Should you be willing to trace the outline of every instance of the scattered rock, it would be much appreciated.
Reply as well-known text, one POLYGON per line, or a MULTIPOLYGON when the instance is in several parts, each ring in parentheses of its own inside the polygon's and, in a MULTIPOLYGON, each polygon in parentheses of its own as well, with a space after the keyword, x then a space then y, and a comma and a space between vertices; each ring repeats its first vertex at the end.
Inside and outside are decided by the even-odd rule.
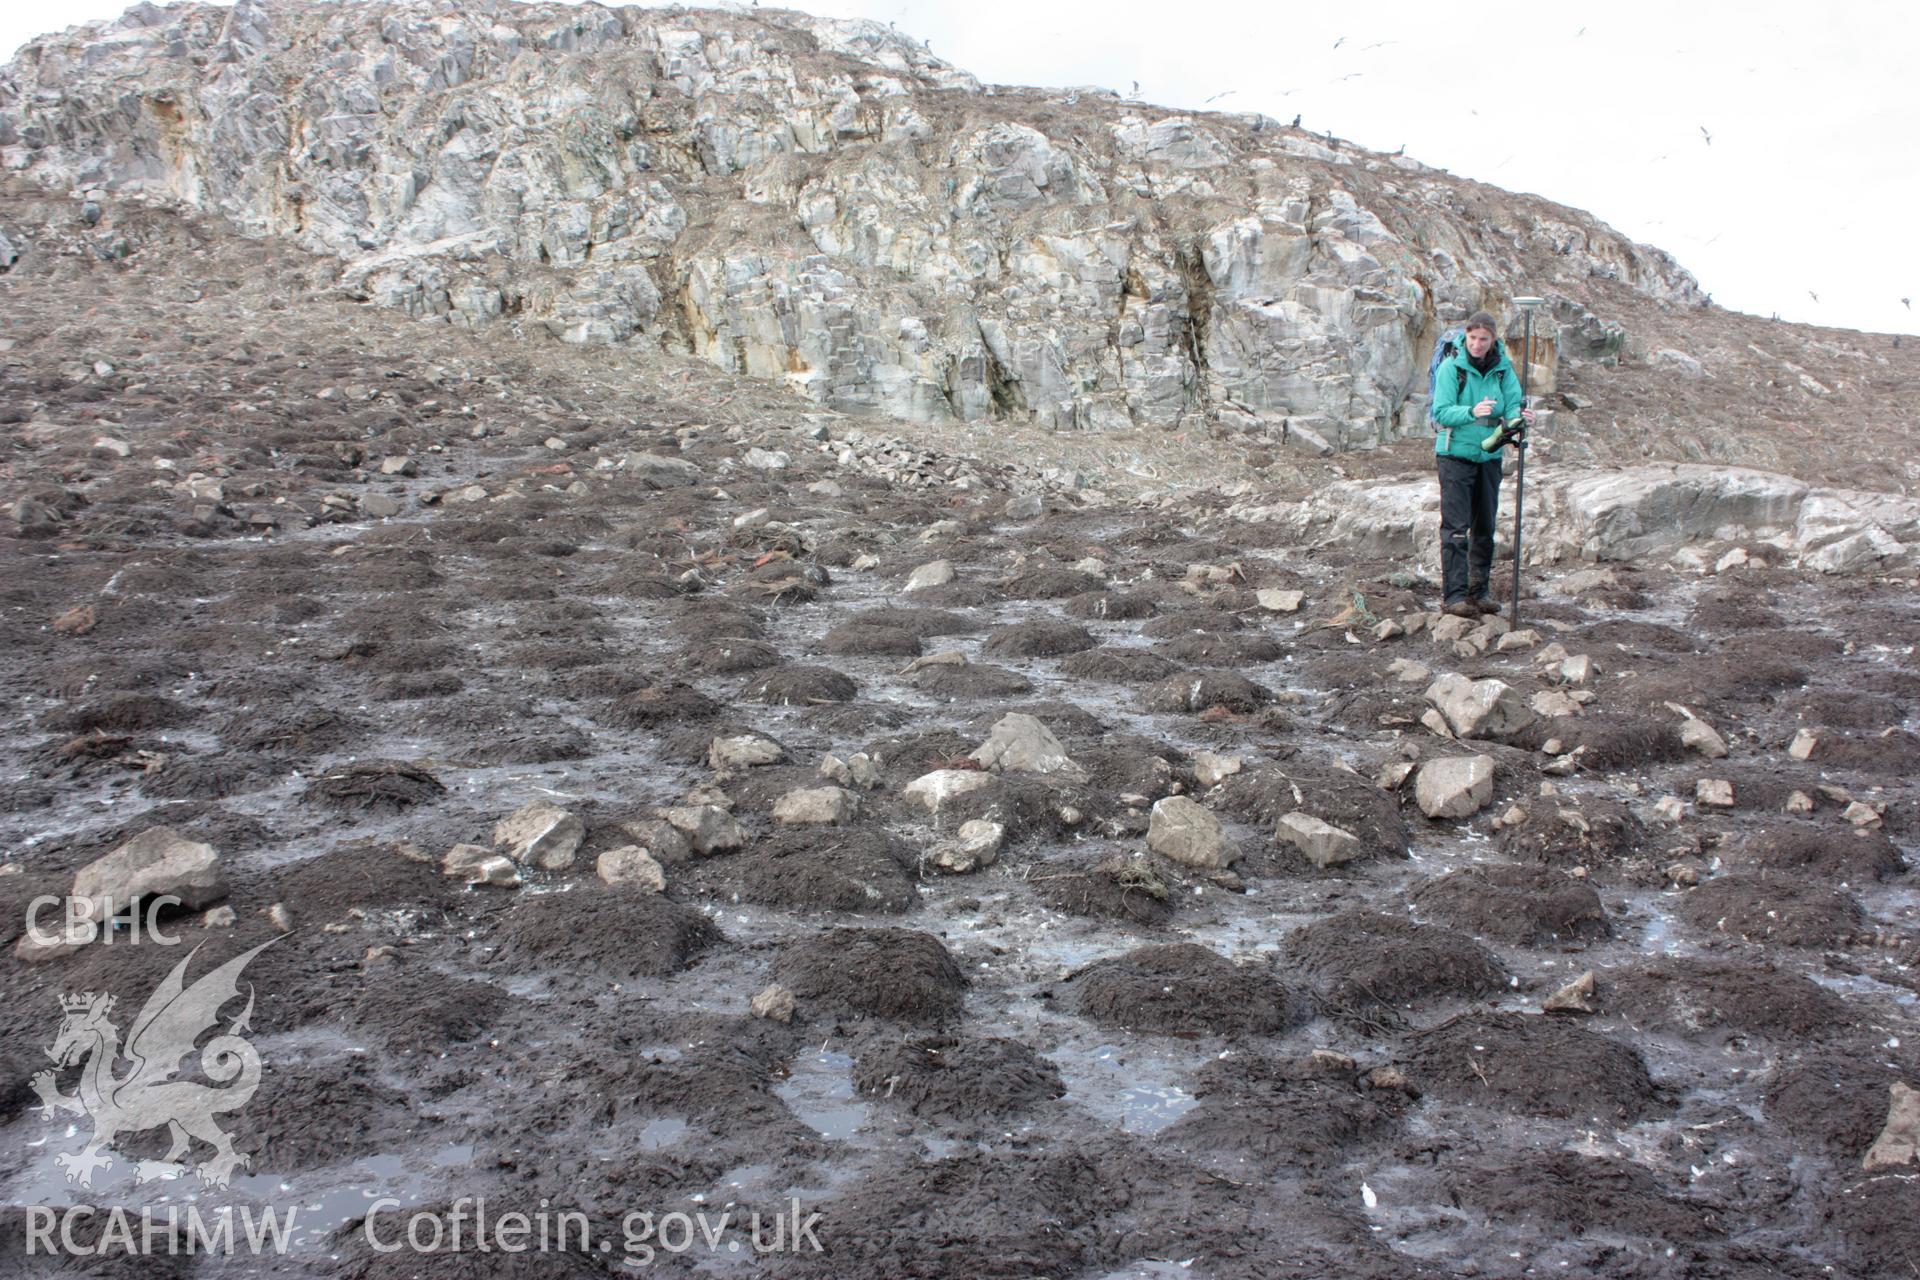
POLYGON ((1697 718, 1687 718, 1680 727, 1680 736, 1684 746, 1710 759, 1724 759, 1729 753, 1725 740, 1712 726, 1697 718))
POLYGON ((796 1001, 793 992, 777 983, 765 987, 751 999, 749 1009, 752 1016, 785 1024, 791 1022, 796 1009, 796 1001))
POLYGON ((1802 728, 1796 734, 1789 746, 1788 753, 1792 758, 1802 761, 1810 760, 1818 748, 1819 738, 1812 730, 1802 728))
POLYGON ((1260 608, 1271 612, 1284 613, 1293 613, 1300 610, 1304 602, 1305 592, 1298 590, 1262 589, 1255 592, 1256 602, 1260 608))
POLYGON ((1701 778, 1696 783, 1696 802, 1703 806, 1718 808, 1732 808, 1735 803, 1734 787, 1731 781, 1724 779, 1713 779, 1701 778))
POLYGON ((1864 1170, 1871 1173, 1920 1162, 1920 1091, 1896 1081, 1890 1087, 1890 1106, 1886 1125, 1864 1158, 1862 1164, 1864 1170))
POLYGON ((1542 1007, 1544 1012, 1591 1013, 1595 1011, 1592 1002, 1597 987, 1594 970, 1587 970, 1574 980, 1560 988, 1544 1001, 1542 1007))

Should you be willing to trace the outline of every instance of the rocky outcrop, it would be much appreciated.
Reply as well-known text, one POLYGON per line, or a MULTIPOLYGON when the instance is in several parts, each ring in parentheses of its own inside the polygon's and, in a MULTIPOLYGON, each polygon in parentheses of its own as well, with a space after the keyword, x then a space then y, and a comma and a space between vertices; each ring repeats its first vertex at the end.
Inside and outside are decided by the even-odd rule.
MULTIPOLYGON (((1623 561, 1670 557, 1686 548, 1720 538, 1773 548, 1777 560, 1824 572, 1906 568, 1920 556, 1920 499, 1866 490, 1819 488, 1788 476, 1746 468, 1683 464, 1656 464, 1599 471, 1528 468, 1525 546, 1530 564, 1570 560, 1623 561)), ((1437 563, 1438 487, 1433 479, 1390 482, 1336 481, 1299 503, 1244 502, 1229 513, 1245 520, 1283 522, 1303 539, 1379 555, 1426 557, 1437 563)), ((1510 532, 1513 493, 1510 479, 1502 499, 1502 542, 1510 532)))
MULTIPOLYGON (((1618 281, 1664 302, 1705 301, 1674 262, 1573 211, 1489 192, 1406 159, 1335 146, 1260 116, 1180 115, 1102 92, 989 89, 891 29, 770 9, 714 11, 502 3, 270 4, 244 0, 234 6, 138 4, 116 22, 35 40, 0 77, 0 161, 52 188, 169 199, 341 261, 340 284, 354 296, 460 326, 509 325, 582 343, 644 342, 693 353, 733 372, 779 380, 820 405, 923 421, 1011 417, 1061 429, 1206 423, 1313 452, 1369 446, 1423 426, 1426 358, 1436 326, 1537 284, 1529 255, 1574 294, 1583 279, 1618 281)), ((1617 350, 1618 329, 1556 293, 1567 351, 1617 350)))

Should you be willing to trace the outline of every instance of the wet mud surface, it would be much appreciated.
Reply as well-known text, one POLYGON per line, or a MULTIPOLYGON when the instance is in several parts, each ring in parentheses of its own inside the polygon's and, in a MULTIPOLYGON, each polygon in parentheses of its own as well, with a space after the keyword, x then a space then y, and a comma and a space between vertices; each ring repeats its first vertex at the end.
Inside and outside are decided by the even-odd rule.
MULTIPOLYGON (((605 368, 557 347, 551 363, 333 301, 233 342, 275 259, 263 245, 195 302, 82 259, 8 285, 27 308, 9 326, 0 670, 10 694, 0 736, 0 969, 0 1244, 19 1260, 28 1206, 77 1202, 55 1159, 85 1141, 85 1122, 40 1114, 32 1087, 71 992, 114 992, 129 1017, 186 950, 118 942, 31 965, 14 953, 30 903, 142 830, 163 824, 220 852, 233 921, 172 918, 201 967, 272 939, 247 968, 263 1083, 229 1128, 252 1164, 219 1190, 186 1173, 137 1184, 134 1164, 165 1156, 163 1134, 131 1136, 89 1203, 302 1205, 303 1230, 282 1257, 151 1260, 138 1275, 624 1275, 626 1214, 817 1212, 821 1253, 700 1245, 650 1259, 660 1274, 1075 1277, 1908 1275, 1920 1266, 1920 1175, 1862 1171, 1895 1081, 1920 1086, 1920 897, 1913 874, 1920 689, 1911 585, 1750 567, 1712 576, 1641 565, 1630 589, 1568 586, 1573 565, 1528 571, 1534 646, 1477 652, 1372 627, 1436 603, 1417 566, 1284 546, 1200 501, 1159 509, 1058 489, 1036 514, 1009 514, 1008 488, 915 486, 879 475, 785 400, 672 365, 605 368), (1396 658, 1537 694, 1570 688, 1538 656, 1551 643, 1593 659, 1589 705, 1500 742, 1450 740, 1421 725, 1426 684, 1393 674, 1396 658), (597 1244, 539 1255, 375 1251, 362 1218, 449 1206, 483 1196, 492 1212, 577 1211, 597 1244), (536 799, 581 819, 580 853, 509 888, 442 876, 439 859, 536 799), (1394 768, 1464 753, 1494 760, 1493 797, 1468 818, 1428 819, 1394 768), (1222 823, 1230 866, 1174 861, 1148 841, 1156 801, 1195 798, 1222 823), (984 774, 970 755, 1010 712, 1041 720, 1077 768, 984 774), (705 804, 739 824, 741 847, 702 852, 668 834, 661 812, 705 804), (1274 829, 1298 811, 1353 835, 1358 855, 1324 869, 1274 829), (595 860, 635 843, 653 849, 665 892, 601 882, 595 860), (969 821, 1003 828, 993 860, 955 875, 939 859, 969 821), (783 822, 786 793, 836 785, 852 798, 834 822, 783 822), (906 787, 938 770, 987 778, 930 813, 906 787), (777 761, 715 770, 715 739, 770 738, 777 761), (630 453, 691 463, 694 484, 648 481, 630 453), (1703 757, 1671 702, 1712 723, 1730 754, 1703 757), (1588 1011, 1543 1012, 1554 992, 1592 969, 1588 1011), (773 983, 792 993, 790 1021, 755 1015, 751 1002, 773 983), (59 302, 83 285, 120 319, 113 327, 59 302), (908 575, 940 559, 955 581, 907 593, 908 575), (1304 591, 1298 613, 1262 609, 1262 588, 1304 591), (821 774, 865 753, 866 783, 821 774), (1709 781, 1732 782, 1730 807, 1702 801, 1709 781)), ((121 233, 167 252, 162 225, 121 233)))

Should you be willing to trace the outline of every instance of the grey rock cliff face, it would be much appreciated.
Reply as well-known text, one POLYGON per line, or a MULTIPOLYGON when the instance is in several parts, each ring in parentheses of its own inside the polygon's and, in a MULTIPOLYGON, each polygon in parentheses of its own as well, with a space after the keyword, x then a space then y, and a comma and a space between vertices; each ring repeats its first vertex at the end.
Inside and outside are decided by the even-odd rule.
POLYGON ((1177 115, 1101 92, 988 89, 891 29, 783 12, 646 10, 495 2, 271 5, 245 0, 231 8, 138 5, 115 23, 36 40, 0 76, 0 162, 49 186, 170 199, 342 261, 342 284, 374 302, 464 326, 511 325, 582 343, 648 342, 693 353, 737 373, 779 380, 821 406, 927 421, 1011 416, 1066 430, 1210 422, 1316 451, 1370 446, 1423 426, 1426 356, 1436 325, 1540 283, 1521 261, 1548 261, 1570 294, 1596 275, 1677 304, 1703 301, 1695 282, 1658 251, 1635 245, 1582 214, 1470 184, 1409 161, 1332 145, 1259 116, 1177 115))

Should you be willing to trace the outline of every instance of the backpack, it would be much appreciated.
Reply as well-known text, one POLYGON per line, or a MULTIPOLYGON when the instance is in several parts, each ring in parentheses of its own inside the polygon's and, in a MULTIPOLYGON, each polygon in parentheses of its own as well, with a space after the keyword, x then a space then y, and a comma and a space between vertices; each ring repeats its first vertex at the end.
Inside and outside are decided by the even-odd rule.
MULTIPOLYGON (((1443 361, 1460 351, 1465 332, 1464 328, 1454 327, 1443 331, 1436 343, 1430 361, 1429 370, 1428 417, 1429 425, 1437 429, 1439 425, 1434 416, 1437 386, 1438 370, 1443 361)), ((1464 389, 1467 375, 1465 368, 1456 368, 1457 377, 1456 396, 1464 389)))

